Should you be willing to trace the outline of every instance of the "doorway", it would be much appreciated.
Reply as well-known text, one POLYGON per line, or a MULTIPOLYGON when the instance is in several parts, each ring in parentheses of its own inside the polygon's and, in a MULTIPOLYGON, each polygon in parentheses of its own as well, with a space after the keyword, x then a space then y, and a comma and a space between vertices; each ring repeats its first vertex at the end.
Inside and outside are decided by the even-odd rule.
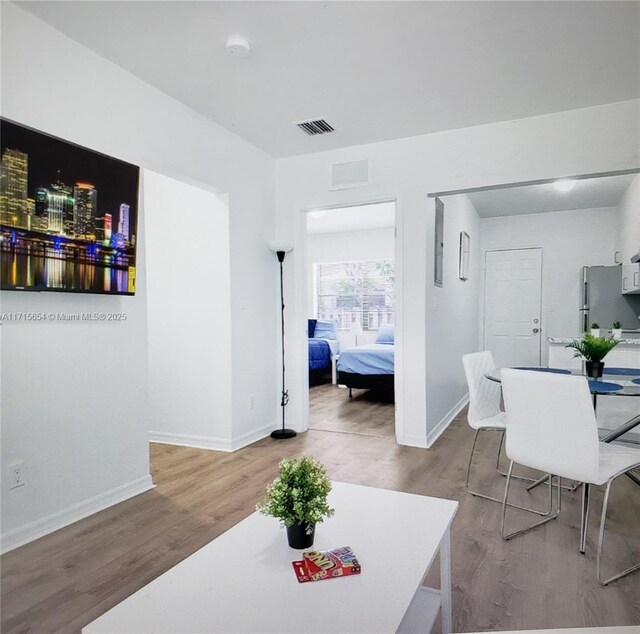
POLYGON ((541 364, 541 345, 542 335, 541 312, 542 282, 542 248, 525 248, 517 249, 487 251, 485 255, 484 332, 483 350, 492 350, 497 367, 520 366, 537 366, 541 364))
POLYGON ((363 374, 392 373, 385 377, 387 386, 394 383, 393 358, 390 367, 384 365, 383 354, 395 353, 395 344, 380 345, 381 333, 395 329, 395 201, 310 211, 306 215, 306 287, 309 342, 309 428, 316 431, 383 437, 396 437, 394 394, 384 393, 375 386, 370 389, 346 389, 337 378, 342 363, 359 355, 373 355, 373 367, 360 370, 363 374), (318 367, 318 339, 328 339, 332 357, 331 366, 318 367), (381 356, 379 368, 375 356, 379 352, 381 356))

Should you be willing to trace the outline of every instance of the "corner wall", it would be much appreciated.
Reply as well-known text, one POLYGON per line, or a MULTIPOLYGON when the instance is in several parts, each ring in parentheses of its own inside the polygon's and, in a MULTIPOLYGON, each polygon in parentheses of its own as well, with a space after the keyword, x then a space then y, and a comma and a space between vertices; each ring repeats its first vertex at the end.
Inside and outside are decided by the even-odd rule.
POLYGON ((621 255, 621 262, 624 264, 630 264, 630 258, 640 252, 640 174, 636 176, 618 204, 618 225, 617 248, 621 255))
MULTIPOLYGON (((200 187, 228 194, 230 211, 231 305, 231 403, 230 446, 237 446, 267 434, 277 423, 277 301, 277 264, 266 245, 274 233, 274 159, 65 36, 12 3, 2 1, 2 115, 17 122, 200 187), (247 409, 248 394, 255 394, 255 410, 247 409), (44 90, 55 79, 55 89, 44 90)), ((142 227, 137 294, 134 298, 67 294, 2 292, 2 311, 125 311, 128 317, 123 324, 3 324, 2 329, 2 465, 24 459, 26 486, 8 491, 3 477, 2 504, 2 538, 5 551, 151 486, 148 463, 147 340, 144 231, 142 227), (105 381, 114 388, 106 393, 105 381)), ((142 205, 141 215, 153 213, 142 205)))
MULTIPOLYGON (((446 347, 432 349, 432 337, 451 337, 450 331, 442 329, 436 308, 450 292, 447 284, 440 290, 433 286, 433 236, 434 202, 426 195, 437 192, 639 167, 638 100, 630 101, 481 126, 282 159, 277 161, 277 202, 279 235, 292 240, 296 246, 288 263, 288 323, 296 324, 295 338, 290 344, 287 365, 290 377, 296 377, 291 385, 290 424, 302 430, 307 423, 303 362, 305 341, 304 322, 306 314, 305 270, 301 210, 397 199, 398 243, 402 249, 397 259, 401 267, 403 307, 402 323, 396 325, 398 347, 396 371, 402 383, 398 398, 404 426, 399 442, 426 447, 428 433, 433 433, 465 395, 456 388, 444 394, 431 380, 439 375, 451 385, 457 385, 458 377, 442 375, 442 367, 449 363, 450 354, 446 347), (353 161, 370 159, 372 182, 369 186, 347 190, 330 190, 329 176, 332 163, 353 161)), ((469 305, 468 310, 477 312, 477 306, 469 305)))

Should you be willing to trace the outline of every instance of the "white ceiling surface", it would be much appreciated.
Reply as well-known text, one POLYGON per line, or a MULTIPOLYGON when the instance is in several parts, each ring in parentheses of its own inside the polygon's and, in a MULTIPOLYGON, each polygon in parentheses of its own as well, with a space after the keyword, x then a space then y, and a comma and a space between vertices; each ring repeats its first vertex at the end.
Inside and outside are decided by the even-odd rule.
POLYGON ((467 194, 478 214, 485 218, 492 217, 607 207, 615 207, 636 176, 632 174, 591 179, 577 180, 574 190, 565 193, 559 192, 550 184, 533 185, 475 192, 467 194))
POLYGON ((395 224, 395 202, 364 205, 328 210, 318 210, 307 213, 307 233, 312 234, 370 230, 374 229, 393 228, 395 224))
POLYGON ((169 1, 165 2, 105 1, 70 2, 53 0, 17 3, 64 33, 271 154, 280 157, 520 118, 640 97, 640 3, 611 1, 431 2, 382 1, 378 2, 213 2, 169 1), (240 32, 253 42, 253 54, 244 60, 227 56, 223 46, 226 37, 240 32), (292 125, 294 121, 324 116, 337 131, 322 137, 309 137, 292 125))

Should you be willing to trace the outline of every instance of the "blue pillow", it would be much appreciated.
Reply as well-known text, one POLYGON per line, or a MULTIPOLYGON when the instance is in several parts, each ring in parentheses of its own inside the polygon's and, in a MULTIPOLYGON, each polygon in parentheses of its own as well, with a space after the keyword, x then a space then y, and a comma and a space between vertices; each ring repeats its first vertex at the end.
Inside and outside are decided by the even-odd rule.
POLYGON ((337 339, 337 323, 333 320, 322 320, 318 319, 315 327, 314 338, 333 339, 337 339))
POLYGON ((394 326, 390 325, 385 325, 380 328, 378 335, 375 342, 379 344, 394 344, 394 326))
POLYGON ((309 339, 314 337, 315 329, 316 329, 317 319, 308 319, 308 335, 309 339))

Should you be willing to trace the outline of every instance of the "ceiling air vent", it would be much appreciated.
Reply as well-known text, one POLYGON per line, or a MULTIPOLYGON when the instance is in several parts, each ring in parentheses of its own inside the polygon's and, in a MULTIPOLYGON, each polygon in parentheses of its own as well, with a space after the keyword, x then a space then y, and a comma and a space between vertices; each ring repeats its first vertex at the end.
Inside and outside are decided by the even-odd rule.
POLYGON ((314 120, 309 120, 295 123, 297 126, 308 135, 312 136, 330 133, 334 132, 334 128, 324 119, 318 119, 314 120))

